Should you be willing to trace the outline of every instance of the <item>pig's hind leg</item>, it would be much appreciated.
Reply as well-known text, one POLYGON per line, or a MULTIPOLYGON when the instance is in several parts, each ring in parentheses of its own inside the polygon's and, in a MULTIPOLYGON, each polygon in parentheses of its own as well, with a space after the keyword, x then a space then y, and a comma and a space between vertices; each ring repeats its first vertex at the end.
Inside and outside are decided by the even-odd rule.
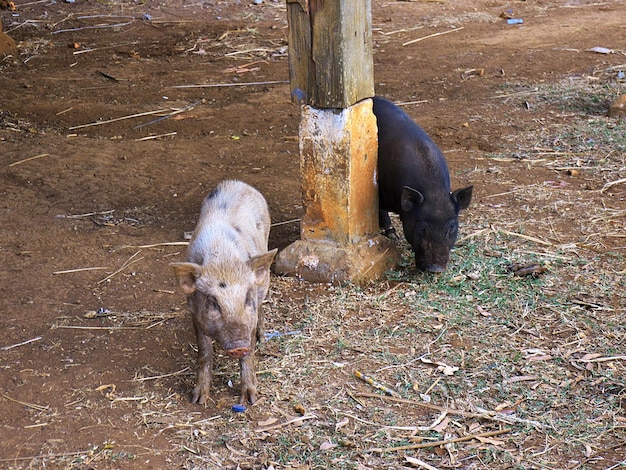
POLYGON ((209 398, 212 379, 213 351, 212 339, 208 336, 201 332, 199 328, 194 323, 194 328, 196 332, 198 351, 198 365, 196 386, 192 393, 191 402, 204 405, 209 398))
MULTIPOLYGON (((259 302, 257 309, 257 318, 256 337, 256 341, 261 343, 265 342, 265 332, 264 321, 263 308, 262 304, 263 300, 262 298, 259 302)), ((254 345, 254 341, 252 344, 254 345)))

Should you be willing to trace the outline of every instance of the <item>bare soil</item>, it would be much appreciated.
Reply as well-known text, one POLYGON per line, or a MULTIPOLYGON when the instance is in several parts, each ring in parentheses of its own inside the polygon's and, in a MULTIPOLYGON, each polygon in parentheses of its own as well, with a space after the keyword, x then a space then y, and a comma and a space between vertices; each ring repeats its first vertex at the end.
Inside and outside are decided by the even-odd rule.
MULTIPOLYGON (((178 468, 194 466, 180 433, 194 433, 193 427, 152 421, 143 411, 154 400, 166 411, 184 412, 197 421, 222 416, 213 437, 218 447, 223 428, 263 418, 263 402, 244 417, 230 413, 239 385, 229 388, 223 374, 215 381, 215 402, 204 408, 189 403, 195 364, 194 340, 187 309, 167 263, 184 259, 185 246, 161 244, 185 241, 184 232, 193 230, 202 197, 223 178, 239 178, 259 188, 268 199, 274 224, 298 219, 302 213, 297 140, 300 107, 291 103, 287 57, 287 25, 284 2, 235 0, 135 2, 78 0, 74 2, 17 2, 17 12, 1 11, 4 30, 20 44, 17 53, 0 60, 0 348, 0 468, 178 468), (117 458, 95 458, 108 448, 114 448, 117 458), (114 119, 159 110, 164 112, 118 120, 114 119), (202 88, 179 88, 195 84, 213 84, 202 88), (123 326, 112 329, 112 318, 123 326)), ((590 240, 605 251, 624 253, 624 238, 593 233, 573 210, 553 218, 552 234, 532 232, 533 208, 521 203, 513 189, 542 182, 583 192, 588 203, 626 210, 623 184, 598 192, 612 178, 600 171, 571 172, 511 159, 505 171, 495 171, 489 154, 514 154, 520 135, 570 121, 584 114, 603 117, 609 102, 596 103, 592 110, 575 101, 568 109, 536 105, 526 95, 502 97, 542 85, 592 77, 604 81, 603 71, 626 62, 626 3, 619 1, 492 1, 397 2, 373 0, 374 54, 376 92, 398 102, 415 102, 404 107, 432 136, 448 158, 454 188, 474 184, 476 197, 461 223, 490 219, 517 222, 531 236, 570 241, 590 240), (511 26, 499 15, 508 10, 525 23, 511 26), (596 45, 616 50, 609 54, 589 52, 596 45), (405 46, 408 40, 448 32, 405 46)), ((305 297, 323 294, 329 287, 275 279, 271 296, 298 305, 305 297)), ((269 248, 283 248, 300 236, 297 221, 274 226, 269 248)), ((226 468, 267 468, 266 456, 235 457, 226 468)), ((274 312, 268 307, 268 329, 290 330, 286 309, 274 312)), ((259 370, 265 369, 264 359, 281 353, 268 343, 259 356, 259 370)), ((320 403, 332 398, 323 386, 316 391, 320 403)), ((606 468, 624 458, 623 449, 605 462, 606 468)), ((260 378, 260 394, 271 395, 268 385, 260 378)), ((623 215, 614 232, 623 233, 623 215)), ((539 203, 548 212, 551 201, 539 203)), ((564 459, 552 468, 566 468, 564 459)))

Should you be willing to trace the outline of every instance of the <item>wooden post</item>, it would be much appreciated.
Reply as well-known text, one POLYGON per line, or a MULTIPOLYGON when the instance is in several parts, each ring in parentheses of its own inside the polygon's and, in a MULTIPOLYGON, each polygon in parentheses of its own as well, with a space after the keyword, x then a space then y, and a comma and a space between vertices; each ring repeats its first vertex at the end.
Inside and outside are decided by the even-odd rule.
POLYGON ((397 264, 399 255, 394 244, 378 233, 378 195, 376 179, 377 149, 377 127, 370 97, 374 95, 370 0, 286 0, 289 23, 289 59, 292 99, 303 102, 299 135, 302 182, 305 212, 301 225, 301 238, 279 253, 275 270, 281 274, 294 275, 313 282, 358 281, 376 278, 397 264))

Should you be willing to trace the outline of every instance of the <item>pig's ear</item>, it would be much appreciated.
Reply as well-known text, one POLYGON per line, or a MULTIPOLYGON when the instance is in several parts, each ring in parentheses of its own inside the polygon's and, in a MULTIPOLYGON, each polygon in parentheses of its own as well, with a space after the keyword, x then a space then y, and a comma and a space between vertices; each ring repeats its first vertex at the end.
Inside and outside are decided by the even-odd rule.
POLYGON ((180 285, 184 293, 187 295, 194 293, 196 289, 196 280, 199 276, 201 267, 199 265, 192 263, 171 263, 170 265, 173 269, 180 285))
POLYGON ((401 197, 401 207, 404 212, 408 212, 415 208, 423 203, 424 197, 421 192, 408 186, 404 186, 402 190, 401 197))
POLYGON ((256 256, 250 259, 248 263, 254 273, 258 284, 265 280, 267 274, 269 273, 270 267, 276 254, 279 249, 274 249, 267 252, 256 256))
POLYGON ((459 205, 459 210, 467 209, 469 206, 472 198, 473 186, 470 186, 465 188, 454 191, 451 195, 452 199, 454 203, 459 205))

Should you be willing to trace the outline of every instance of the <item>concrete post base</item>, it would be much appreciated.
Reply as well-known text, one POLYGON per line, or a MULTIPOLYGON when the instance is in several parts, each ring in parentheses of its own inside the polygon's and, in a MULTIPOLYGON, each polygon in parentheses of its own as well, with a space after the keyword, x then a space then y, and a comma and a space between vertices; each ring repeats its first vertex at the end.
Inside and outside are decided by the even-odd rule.
POLYGON ((377 163, 377 127, 370 98, 345 109, 318 109, 308 106, 303 106, 299 132, 304 211, 301 226, 301 240, 297 241, 278 254, 276 273, 296 276, 312 282, 329 282, 360 281, 377 278, 396 264, 400 259, 396 246, 387 239, 378 234, 378 193, 376 173, 377 163))
POLYGON ((294 276, 311 282, 330 283, 336 284, 348 281, 358 283, 382 277, 385 272, 397 266, 400 260, 399 251, 392 241, 381 235, 377 235, 359 243, 342 246, 332 242, 313 240, 299 240, 293 243, 279 253, 275 266, 275 272, 281 275, 294 276))
POLYGON ((16 44, 14 40, 6 34, 7 33, 2 32, 2 24, 0 20, 0 54, 10 54, 16 52, 17 50, 16 44))

